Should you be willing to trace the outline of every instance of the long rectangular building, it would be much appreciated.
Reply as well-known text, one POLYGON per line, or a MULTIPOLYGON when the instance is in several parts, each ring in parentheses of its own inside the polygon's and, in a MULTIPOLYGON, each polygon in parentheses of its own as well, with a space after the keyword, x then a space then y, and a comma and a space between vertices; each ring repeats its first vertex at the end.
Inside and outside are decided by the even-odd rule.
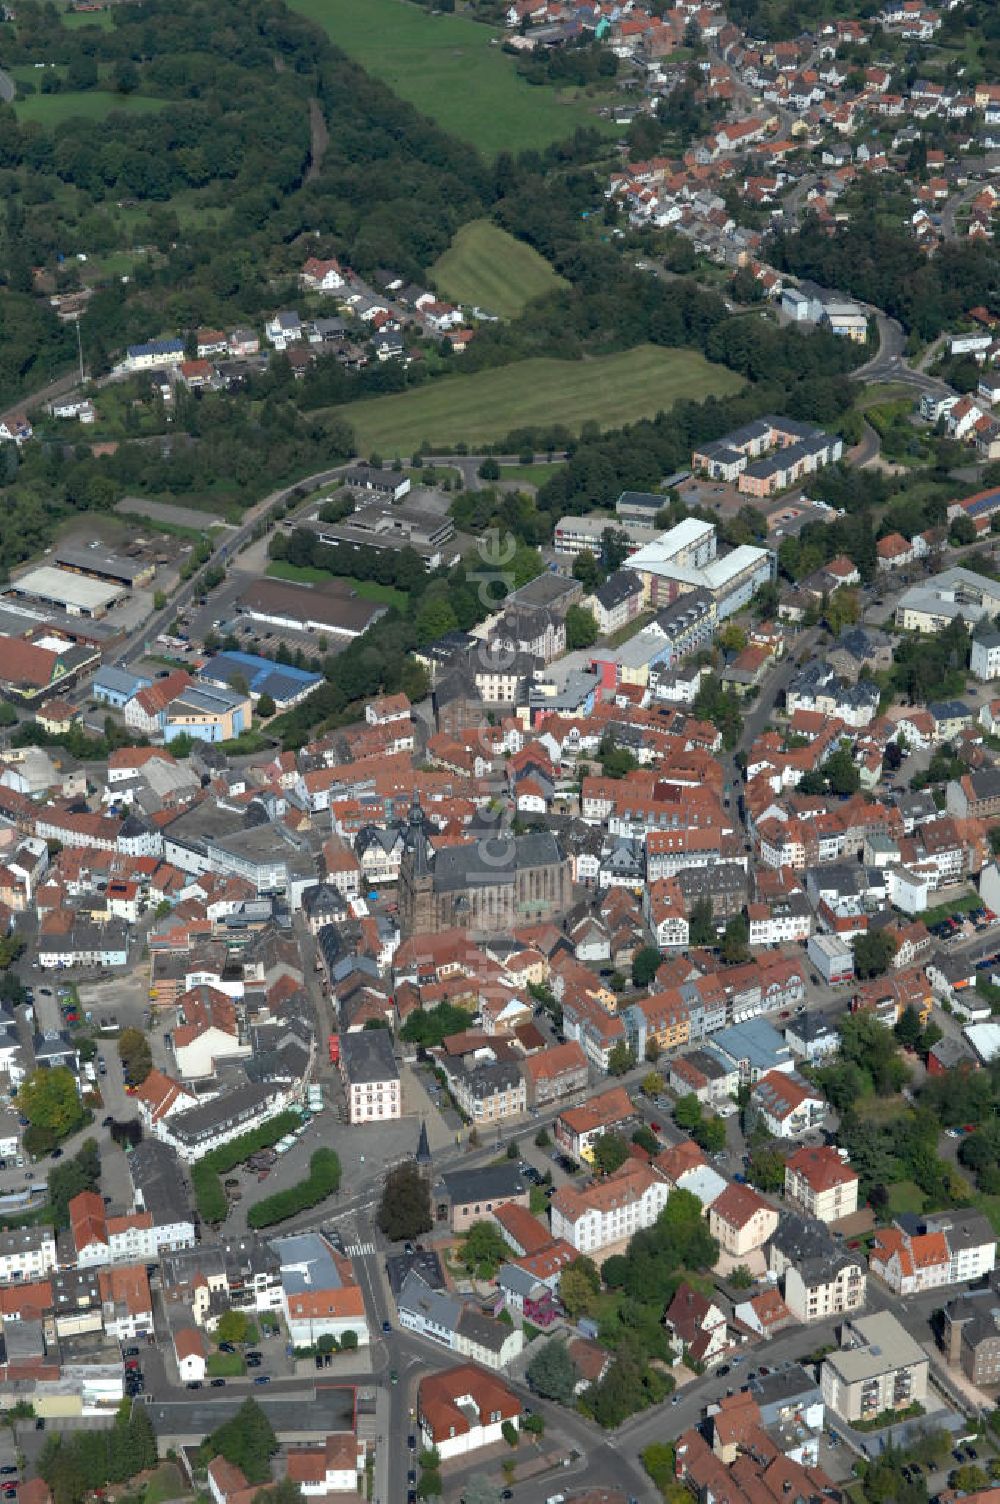
POLYGON ((388 607, 361 598, 342 580, 332 579, 323 585, 310 586, 273 579, 257 579, 238 598, 237 612, 251 621, 302 632, 316 632, 351 640, 364 632, 387 612, 388 607))

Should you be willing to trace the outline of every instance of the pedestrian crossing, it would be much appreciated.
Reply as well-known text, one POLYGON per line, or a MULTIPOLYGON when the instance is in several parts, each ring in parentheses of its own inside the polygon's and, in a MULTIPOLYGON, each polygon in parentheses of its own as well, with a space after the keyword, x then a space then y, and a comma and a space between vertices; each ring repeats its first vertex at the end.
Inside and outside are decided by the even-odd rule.
POLYGON ((363 1257, 373 1255, 376 1251, 375 1243, 370 1241, 349 1245, 346 1250, 348 1257, 353 1258, 363 1257))

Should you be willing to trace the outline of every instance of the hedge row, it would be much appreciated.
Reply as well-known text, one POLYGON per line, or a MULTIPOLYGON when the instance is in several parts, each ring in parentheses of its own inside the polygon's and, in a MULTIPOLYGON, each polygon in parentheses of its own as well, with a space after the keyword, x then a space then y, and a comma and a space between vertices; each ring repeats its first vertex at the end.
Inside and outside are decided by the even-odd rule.
POLYGON ((249 1209, 248 1224, 253 1228, 267 1227, 286 1220, 298 1213, 312 1208, 337 1191, 341 1181, 341 1166, 337 1154, 329 1148, 320 1148, 310 1157, 310 1172, 307 1179, 256 1204, 249 1209))
POLYGON ((207 1154, 192 1167, 191 1176, 197 1209, 202 1221, 212 1223, 224 1221, 227 1211, 228 1203, 220 1177, 244 1162, 260 1150, 268 1148, 301 1126, 301 1116, 293 1111, 285 1111, 254 1129, 232 1140, 207 1154))

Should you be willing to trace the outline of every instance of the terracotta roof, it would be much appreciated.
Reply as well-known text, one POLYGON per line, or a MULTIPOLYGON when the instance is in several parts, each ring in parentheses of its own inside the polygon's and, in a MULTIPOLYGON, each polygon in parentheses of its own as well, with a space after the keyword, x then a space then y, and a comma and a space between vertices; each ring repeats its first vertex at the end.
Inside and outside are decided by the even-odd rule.
MULTIPOLYGON (((522 1062, 522 1071, 529 1081, 537 1084, 541 1080, 550 1080, 566 1072, 586 1067, 586 1057, 579 1043, 573 1039, 563 1044, 546 1049, 543 1053, 529 1057, 522 1062)), ((564 1121, 567 1115, 563 1113, 564 1121)))
POLYGON ((565 1110, 561 1115, 561 1121, 576 1135, 597 1131, 607 1125, 625 1120, 635 1116, 635 1108, 625 1088, 620 1086, 613 1088, 590 1100, 579 1107, 565 1110))
MULTIPOLYGON (((205 1357, 204 1337, 200 1331, 192 1327, 183 1327, 176 1330, 173 1335, 174 1347, 178 1360, 196 1356, 205 1357)), ((244 1478, 241 1486, 247 1486, 244 1478)))
MULTIPOLYGON (((212 1459, 208 1466, 208 1472, 222 1497, 226 1499, 248 1488, 248 1481, 240 1468, 221 1455, 212 1459)), ((175 1347, 177 1344, 177 1337, 181 1334, 175 1334, 175 1347)))
POLYGON ((715 1214, 732 1227, 741 1228, 750 1222, 760 1210, 774 1211, 770 1204, 749 1185, 744 1185, 734 1181, 721 1193, 711 1205, 710 1212, 715 1214))
POLYGON ((32 688, 41 688, 51 683, 59 654, 21 639, 8 636, 0 636, 0 677, 5 683, 32 688))
POLYGON ((492 1416, 499 1414, 500 1418, 513 1420, 521 1414, 521 1403, 515 1394, 498 1378, 470 1364, 463 1364, 442 1373, 427 1376, 421 1379, 418 1392, 418 1412, 435 1442, 470 1433, 477 1422, 467 1403, 459 1403, 470 1399, 481 1417, 489 1424, 492 1416))
POLYGON ((550 1246, 552 1242, 551 1234, 546 1226, 525 1207, 513 1202, 508 1202, 496 1208, 492 1215, 503 1231, 509 1234, 511 1240, 524 1250, 524 1255, 532 1255, 550 1246))
POLYGON ((787 1160, 787 1167, 807 1183, 814 1192, 820 1193, 839 1185, 849 1184, 859 1180, 858 1174, 841 1158, 836 1149, 828 1145, 818 1146, 802 1146, 787 1160))

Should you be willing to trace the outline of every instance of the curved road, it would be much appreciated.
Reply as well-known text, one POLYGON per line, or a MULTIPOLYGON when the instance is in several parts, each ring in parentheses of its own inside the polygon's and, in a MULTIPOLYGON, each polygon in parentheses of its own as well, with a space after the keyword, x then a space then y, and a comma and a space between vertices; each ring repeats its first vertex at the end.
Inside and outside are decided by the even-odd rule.
MULTIPOLYGON (((312 493, 333 481, 358 461, 350 460, 307 476, 270 494, 252 507, 238 527, 221 539, 211 555, 190 580, 183 582, 162 610, 155 613, 111 650, 110 659, 119 667, 124 667, 127 660, 141 644, 156 639, 174 619, 179 608, 187 605, 200 588, 199 580, 205 569, 230 560, 251 541, 254 527, 275 508, 303 491, 308 493, 290 515, 294 516, 312 504, 312 493)), ((478 467, 485 458, 495 458, 499 463, 517 464, 521 457, 517 455, 434 455, 434 463, 458 468, 468 489, 479 489, 482 484, 478 476, 478 467)), ((552 455, 553 464, 565 458, 565 451, 558 451, 552 455)), ((550 457, 545 455, 538 458, 544 462, 550 457)))

